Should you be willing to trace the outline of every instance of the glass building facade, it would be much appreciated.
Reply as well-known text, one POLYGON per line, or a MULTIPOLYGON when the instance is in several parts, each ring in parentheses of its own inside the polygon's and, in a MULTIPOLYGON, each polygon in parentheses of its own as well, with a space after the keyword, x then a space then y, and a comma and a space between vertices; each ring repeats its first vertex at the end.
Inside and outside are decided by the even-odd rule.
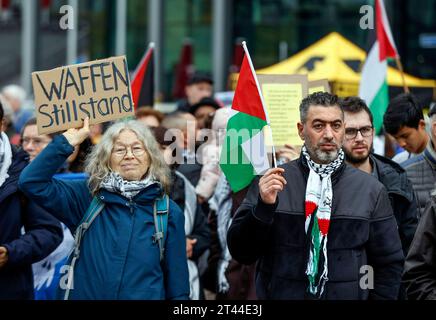
MULTIPOLYGON (((165 101, 171 101, 176 66, 179 61, 183 44, 187 42, 192 43, 193 53, 193 65, 196 70, 214 72, 214 60, 217 54, 213 48, 214 22, 216 3, 226 3, 222 24, 226 44, 219 53, 224 62, 225 73, 228 72, 234 53, 236 43, 246 40, 256 68, 262 68, 273 64, 298 52, 333 31, 338 32, 362 48, 366 47, 368 31, 359 28, 359 22, 362 16, 359 9, 369 0, 161 0, 162 10, 162 22, 161 89, 165 101)), ((436 79, 436 0, 384 0, 391 24, 391 28, 406 72, 418 77, 436 79)), ((83 60, 103 58, 116 54, 115 48, 117 24, 117 0, 77 0, 79 4, 79 54, 83 60)), ((150 37, 150 3, 155 0, 125 0, 127 8, 125 50, 130 68, 134 70, 143 55, 150 37)), ((59 66, 64 60, 62 48, 66 47, 65 34, 57 25, 60 18, 59 8, 65 4, 69 4, 67 0, 49 0, 52 27, 39 29, 42 42, 56 42, 57 59, 49 58, 50 45, 43 45, 36 65, 38 70, 59 66)), ((22 0, 10 0, 15 9, 14 15, 16 30, 20 29, 20 4, 22 0)), ((4 32, 0 32, 0 36, 11 41, 11 30, 3 28, 4 32)), ((2 43, 3 51, 10 53, 11 48, 2 43)), ((13 64, 3 59, 5 67, 13 64)), ((6 80, 0 77, 0 84, 4 84, 6 80)), ((17 54, 12 59, 17 64, 17 54)), ((21 41, 17 32, 17 44, 21 41)), ((14 29, 14 23, 7 27, 14 29)), ((224 81, 221 89, 226 89, 224 81)))

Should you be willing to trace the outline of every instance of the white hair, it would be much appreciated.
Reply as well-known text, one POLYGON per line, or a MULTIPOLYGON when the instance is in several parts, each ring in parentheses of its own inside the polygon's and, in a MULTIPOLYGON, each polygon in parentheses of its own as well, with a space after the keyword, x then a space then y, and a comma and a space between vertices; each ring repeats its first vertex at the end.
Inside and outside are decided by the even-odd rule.
POLYGON ((13 85, 8 85, 3 88, 2 92, 3 94, 8 96, 19 101, 21 105, 25 100, 27 95, 26 94, 25 90, 20 86, 12 84, 13 85))
POLYGON ((85 171, 90 175, 89 186, 92 194, 95 195, 99 190, 101 182, 111 170, 110 167, 110 159, 114 142, 121 132, 125 130, 129 130, 134 132, 143 144, 150 158, 150 163, 149 172, 155 179, 159 181, 166 192, 169 193, 171 180, 170 175, 170 170, 166 163, 155 139, 149 128, 136 120, 124 121, 122 120, 110 126, 103 135, 100 142, 94 146, 90 154, 88 154, 85 165, 85 171))

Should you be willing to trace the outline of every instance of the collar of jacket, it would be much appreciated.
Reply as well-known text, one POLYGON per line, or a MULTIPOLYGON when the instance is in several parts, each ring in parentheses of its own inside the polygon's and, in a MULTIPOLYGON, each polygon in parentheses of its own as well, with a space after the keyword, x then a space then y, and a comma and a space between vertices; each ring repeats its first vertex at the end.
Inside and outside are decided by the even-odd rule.
MULTIPOLYGON (((130 200, 136 204, 143 205, 148 205, 152 203, 155 199, 163 194, 162 188, 160 184, 156 182, 148 186, 142 190, 135 196, 130 200)), ((119 193, 111 192, 104 189, 100 189, 99 192, 100 195, 103 196, 103 201, 108 204, 116 204, 125 205, 131 201, 119 193)))
POLYGON ((393 161, 385 157, 372 153, 371 152, 370 157, 372 161, 376 163, 377 173, 380 181, 385 187, 388 193, 397 194, 405 198, 409 201, 413 201, 413 195, 411 191, 410 185, 407 179, 407 175, 404 169, 400 165, 393 161))
MULTIPOLYGON (((297 161, 298 164, 302 170, 305 178, 307 181, 310 171, 310 170, 306 159, 302 153, 300 153, 300 157, 297 161)), ((331 176, 332 185, 336 183, 339 178, 344 171, 347 165, 345 161, 345 159, 342 164, 339 167, 331 176)))
POLYGON ((10 195, 18 190, 18 182, 19 176, 23 169, 27 166, 29 157, 27 153, 23 149, 19 149, 15 146, 11 145, 12 149, 12 162, 9 168, 8 173, 9 176, 4 183, 0 188, 0 202, 2 201, 10 195))

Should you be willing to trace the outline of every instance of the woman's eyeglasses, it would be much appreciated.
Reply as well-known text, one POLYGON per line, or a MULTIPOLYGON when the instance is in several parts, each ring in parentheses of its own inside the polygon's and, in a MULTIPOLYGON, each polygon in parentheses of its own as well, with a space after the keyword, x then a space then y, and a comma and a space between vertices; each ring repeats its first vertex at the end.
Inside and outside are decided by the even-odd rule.
POLYGON ((118 157, 123 158, 125 157, 128 151, 128 149, 130 149, 132 154, 136 157, 140 157, 141 156, 145 153, 145 149, 143 147, 139 146, 135 146, 127 148, 128 147, 124 147, 118 146, 120 147, 115 147, 112 151, 113 154, 118 157))

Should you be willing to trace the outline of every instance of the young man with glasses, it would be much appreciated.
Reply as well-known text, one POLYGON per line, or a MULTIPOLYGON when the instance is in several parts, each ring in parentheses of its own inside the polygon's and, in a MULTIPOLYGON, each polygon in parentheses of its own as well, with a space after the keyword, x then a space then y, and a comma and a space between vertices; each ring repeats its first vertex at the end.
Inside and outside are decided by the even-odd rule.
POLYGON ((387 190, 391 204, 398 226, 404 254, 407 255, 408 250, 413 238, 417 224, 417 207, 414 194, 411 183, 407 178, 405 170, 398 164, 384 157, 373 153, 373 140, 374 136, 373 119, 371 112, 363 100, 357 97, 347 97, 340 102, 342 108, 344 112, 345 130, 345 137, 343 145, 346 162, 358 169, 372 175, 382 183, 387 190))

